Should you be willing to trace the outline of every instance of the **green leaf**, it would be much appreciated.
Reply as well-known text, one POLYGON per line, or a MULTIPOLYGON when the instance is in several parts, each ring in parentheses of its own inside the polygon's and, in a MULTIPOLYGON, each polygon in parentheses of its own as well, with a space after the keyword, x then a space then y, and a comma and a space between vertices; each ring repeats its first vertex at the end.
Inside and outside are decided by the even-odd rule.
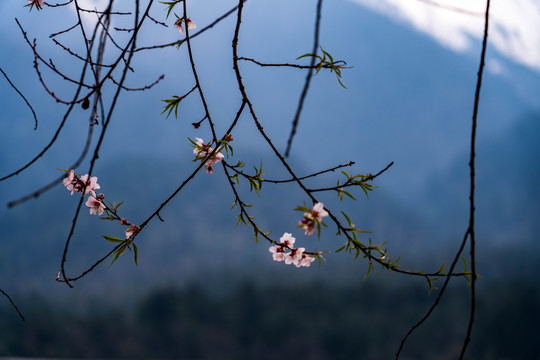
POLYGON ((135 243, 132 243, 134 252, 134 260, 136 265, 138 265, 138 249, 135 243))
POLYGON ((305 57, 315 57, 321 60, 321 61, 323 60, 321 56, 315 54, 309 53, 305 53, 307 54, 302 55, 295 59, 298 60, 305 57))
POLYGON ((349 217, 344 211, 341 211, 342 215, 343 214, 347 221, 349 226, 352 227, 353 225, 350 218, 349 217))
POLYGON ((438 280, 438 278, 434 278, 426 277, 426 279, 428 283, 429 291, 428 289, 428 294, 431 295, 431 292, 434 290, 432 289, 437 289, 437 287, 435 287, 433 282, 437 280, 438 280))
POLYGON ((125 241, 125 239, 123 239, 115 237, 110 236, 102 235, 102 237, 111 242, 116 243, 121 243, 125 241))
POLYGON ((357 201, 355 200, 357 199, 348 192, 349 191, 344 190, 339 190, 339 192, 344 194, 346 195, 353 200, 357 201))
POLYGON ((166 118, 167 119, 170 115, 173 110, 174 110, 175 114, 175 118, 177 118, 178 107, 180 103, 184 96, 180 97, 175 95, 174 97, 170 99, 160 100, 166 103, 168 103, 167 104, 161 114, 162 114, 168 111, 166 118))
POLYGON ((175 5, 179 3, 179 1, 175 1, 167 2, 161 1, 159 2, 165 5, 168 5, 168 10, 166 18, 168 18, 173 9, 175 5))
POLYGON ((32 2, 28 4, 23 7, 30 7, 29 11, 31 11, 35 5, 38 11, 42 9, 41 4, 40 6, 39 2, 32 2))
POLYGON ((120 256, 124 253, 127 246, 128 245, 124 244, 115 252, 115 255, 109 267, 109 269, 112 265, 118 258, 120 256))
POLYGON ((345 89, 347 89, 347 88, 342 82, 340 78, 341 78, 341 74, 340 72, 338 76, 337 74, 337 79, 340 85, 345 89))
POLYGON ((321 47, 320 48, 321 50, 326 57, 327 55, 330 60, 330 63, 334 63, 333 58, 332 56, 321 47))
POLYGON ((311 209, 310 209, 306 207, 301 206, 297 206, 294 210, 296 211, 307 212, 311 212, 311 209))
POLYGON ((357 248, 365 248, 366 246, 356 239, 355 238, 351 238, 351 240, 357 248))
POLYGON ((439 269, 437 272, 437 273, 444 274, 444 270, 446 267, 446 266, 444 263, 439 269))
POLYGON ((371 272, 371 270, 373 267, 372 261, 370 260, 368 264, 368 270, 366 274, 363 279, 365 281, 369 276, 371 272))
POLYGON ((336 253, 340 252, 346 248, 347 244, 342 245, 340 248, 339 248, 336 250, 335 251, 336 253))
POLYGON ((351 67, 345 67, 346 63, 343 60, 335 61, 331 54, 326 51, 320 46, 320 50, 321 50, 323 54, 322 58, 320 55, 309 53, 300 56, 296 59, 298 60, 305 57, 313 57, 318 59, 319 61, 315 68, 316 70, 315 75, 317 75, 322 68, 329 68, 331 72, 335 72, 337 79, 339 83, 343 88, 347 89, 341 80, 342 73, 340 69, 349 68, 351 67))
MULTIPOLYGON (((353 228, 351 229, 350 230, 357 233, 371 233, 370 231, 366 231, 354 228, 353 228)), ((354 224, 353 225, 354 227, 354 224)))

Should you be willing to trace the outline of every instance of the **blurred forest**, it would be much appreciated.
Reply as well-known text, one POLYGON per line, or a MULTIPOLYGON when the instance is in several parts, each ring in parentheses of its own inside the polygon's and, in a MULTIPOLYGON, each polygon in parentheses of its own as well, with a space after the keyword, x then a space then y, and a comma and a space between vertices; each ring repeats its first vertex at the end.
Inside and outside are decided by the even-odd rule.
MULTIPOLYGON (((29 321, 23 323, 10 307, 4 304, 0 309, 0 329, 11 329, 0 336, 0 355, 48 358, 74 358, 233 359, 389 359, 394 357, 396 346, 412 322, 422 315, 436 295, 428 296, 426 286, 384 286, 381 282, 367 281, 340 287, 318 283, 285 286, 281 285, 259 286, 246 282, 222 294, 194 283, 183 288, 165 288, 151 292, 132 303, 108 305, 97 309, 97 302, 88 301, 86 306, 75 311, 73 304, 55 303, 39 295, 27 296, 19 301, 29 321)), ((538 338, 540 288, 529 281, 507 279, 502 281, 481 283, 477 320, 468 359, 540 359, 540 345, 538 338)), ((402 359, 455 359, 460 352, 468 308, 468 286, 463 282, 451 288, 436 313, 406 344, 402 359)))

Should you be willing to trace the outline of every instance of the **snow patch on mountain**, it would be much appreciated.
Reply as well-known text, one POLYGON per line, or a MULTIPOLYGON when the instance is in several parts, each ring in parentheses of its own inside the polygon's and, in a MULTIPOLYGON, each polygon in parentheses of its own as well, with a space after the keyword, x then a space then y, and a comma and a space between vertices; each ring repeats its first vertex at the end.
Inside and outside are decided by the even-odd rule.
MULTIPOLYGON (((464 52, 471 49, 475 43, 482 39, 484 23, 486 0, 351 0, 357 3, 400 22, 408 23, 418 30, 432 37, 442 45, 455 51, 464 52)), ((489 43, 502 55, 513 61, 531 68, 536 72, 540 72, 540 2, 533 0, 514 0, 510 1, 491 1, 489 43)), ((502 71, 499 66, 496 71, 502 71)))

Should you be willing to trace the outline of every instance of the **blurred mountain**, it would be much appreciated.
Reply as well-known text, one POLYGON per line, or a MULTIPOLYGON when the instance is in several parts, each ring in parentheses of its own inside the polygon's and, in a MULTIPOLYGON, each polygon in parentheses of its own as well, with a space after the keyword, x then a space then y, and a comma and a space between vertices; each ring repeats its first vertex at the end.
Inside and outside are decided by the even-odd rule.
MULTIPOLYGON (((528 279, 535 279, 537 254, 540 250, 539 241, 540 225, 540 193, 538 186, 540 179, 540 143, 537 138, 540 133, 540 114, 531 113, 518 118, 513 127, 503 134, 480 142, 477 147, 476 192, 476 220, 477 240, 482 262, 480 273, 488 273, 494 277, 511 274, 528 279)), ((447 172, 434 175, 419 203, 425 204, 419 210, 427 221, 438 228, 442 233, 458 235, 460 231, 464 233, 468 219, 468 203, 469 181, 468 154, 462 154, 459 160, 454 163, 447 172)), ((479 124, 480 131, 486 124, 479 124)))
MULTIPOLYGON (((538 160, 540 152, 540 143, 537 138, 540 133, 540 114, 529 114, 519 118, 511 128, 503 134, 481 142, 477 149, 477 196, 478 230, 486 236, 486 241, 495 246, 503 246, 517 243, 530 245, 537 240, 539 227, 540 207, 540 191, 537 185, 540 180, 540 164, 538 160)), ((469 154, 463 154, 448 170, 433 177, 422 201, 427 205, 422 212, 440 227, 453 228, 458 221, 464 222, 469 215, 462 210, 468 207, 469 172, 468 163, 469 154)), ((485 125, 481 123, 479 127, 480 131, 485 125)))
MULTIPOLYGON (((273 262, 265 242, 255 244, 250 230, 242 226, 235 228, 237 210, 229 210, 233 196, 228 184, 222 179, 221 169, 211 175, 201 172, 195 181, 160 213, 165 222, 154 220, 137 241, 140 251, 139 266, 134 265, 130 254, 125 255, 108 270, 105 264, 81 281, 90 291, 105 291, 102 287, 121 285, 115 291, 131 291, 132 286, 139 286, 139 292, 148 287, 191 281, 207 282, 216 287, 254 278, 263 283, 278 278, 286 282, 306 280, 315 277, 337 283, 348 282, 352 273, 363 274, 365 266, 361 259, 356 263, 346 254, 327 254, 328 263, 321 268, 297 269, 273 262)), ((479 254, 484 277, 500 273, 512 277, 518 274, 527 277, 534 274, 533 254, 540 251, 537 242, 540 195, 537 188, 540 172, 537 160, 538 144, 533 141, 540 127, 538 114, 522 117, 506 135, 486 141, 478 145, 477 222, 479 254), (523 249, 527 249, 528 256, 523 256, 523 249)), ((401 257, 403 266, 430 268, 448 262, 466 228, 468 212, 468 179, 467 156, 463 156, 449 171, 433 178, 419 203, 419 208, 408 207, 395 199, 383 189, 374 190, 368 199, 359 191, 352 192, 359 201, 344 200, 341 204, 335 195, 320 197, 329 209, 344 209, 358 227, 373 232, 362 237, 364 242, 371 238, 375 243, 386 242, 391 255, 401 257)), ((2 281, 7 284, 23 279, 27 287, 41 289, 54 280, 77 198, 60 186, 42 199, 4 211, 0 221, 3 232, 1 247, 2 281), (51 212, 51 201, 56 210, 51 212)), ((109 162, 100 168, 99 174, 106 174, 100 182, 102 190, 110 201, 127 201, 121 208, 123 216, 135 223, 141 223, 181 182, 185 170, 168 161, 138 159, 138 161, 109 162)), ((336 249, 343 241, 333 236, 333 226, 323 230, 321 242, 304 236, 296 225, 302 214, 291 209, 307 200, 292 186, 265 185, 260 198, 248 192, 248 183, 241 183, 240 189, 245 200, 254 205, 251 210, 261 227, 278 237, 284 232, 292 232, 299 245, 311 249, 336 249)), ((83 205, 68 262, 69 270, 82 271, 111 248, 111 244, 100 238, 102 234, 122 237, 123 228, 114 223, 106 223, 89 214, 83 205)), ((323 187, 335 184, 337 174, 332 174, 307 182, 310 187, 323 187)), ((302 164, 292 161, 301 176, 307 173, 302 164)), ((277 172, 268 174, 267 178, 281 178, 277 172)), ((258 164, 257 158, 245 159, 248 163, 258 164)), ((269 162, 264 168, 277 168, 277 164, 269 162)))
MULTIPOLYGON (((165 222, 154 219, 136 241, 140 250, 139 266, 133 265, 132 254, 126 254, 108 270, 109 260, 83 281, 88 288, 98 291, 106 284, 122 283, 121 287, 146 286, 189 281, 221 281, 223 276, 232 281, 261 277, 263 282, 282 277, 297 281, 315 276, 334 281, 336 274, 348 274, 352 268, 361 273, 365 271, 365 263, 352 263, 352 257, 345 254, 327 254, 328 264, 320 268, 298 269, 273 262, 266 241, 255 244, 250 230, 241 225, 235 228, 237 209, 229 210, 233 201, 233 196, 221 173, 221 168, 214 175, 201 172, 196 180, 160 213, 165 222)), ((2 212, 0 222, 3 232, 0 248, 1 278, 5 285, 24 278, 24 287, 38 289, 54 281, 71 221, 72 213, 79 198, 70 195, 62 186, 40 199, 2 212), (55 211, 51 211, 51 200, 54 204, 55 211)), ((167 161, 140 160, 135 162, 110 163, 99 172, 107 175, 103 181, 98 180, 109 201, 127 201, 121 208, 121 215, 138 225, 159 206, 181 181, 182 169, 167 161), (109 179, 130 179, 115 183, 109 179)), ((337 209, 337 205, 348 213, 359 228, 370 231, 374 242, 381 243, 390 240, 389 248, 405 258, 410 266, 411 261, 420 262, 421 258, 413 255, 424 239, 431 238, 430 229, 415 214, 400 206, 382 191, 375 190, 367 200, 360 191, 351 191, 360 201, 346 200, 340 205, 336 195, 328 196, 324 200, 327 207, 337 209)), ((275 237, 280 237, 283 232, 291 232, 297 239, 297 244, 308 249, 331 250, 340 247, 344 240, 334 237, 335 229, 332 225, 323 231, 320 243, 313 237, 307 237, 296 227, 303 214, 292 209, 308 200, 292 186, 265 185, 260 198, 248 192, 248 183, 240 183, 244 200, 252 204, 251 213, 264 231, 272 230, 275 237)), ((101 235, 123 237, 124 227, 89 216, 87 208, 83 205, 67 264, 69 271, 82 271, 113 247, 101 235)), ((335 176, 306 182, 313 187, 331 186, 335 184, 335 176)), ((362 240, 368 242, 368 234, 362 240)))

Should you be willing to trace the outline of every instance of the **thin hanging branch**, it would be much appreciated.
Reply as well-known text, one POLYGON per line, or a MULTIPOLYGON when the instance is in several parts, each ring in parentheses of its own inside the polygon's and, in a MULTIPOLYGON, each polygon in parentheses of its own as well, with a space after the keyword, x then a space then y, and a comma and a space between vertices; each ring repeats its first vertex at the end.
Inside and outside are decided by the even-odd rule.
MULTIPOLYGON (((309 88, 315 62, 316 57, 312 55, 310 65, 303 89, 300 98, 295 116, 292 124, 292 128, 288 139, 285 154, 286 159, 289 155, 292 144, 293 139, 295 135, 301 113, 306 96, 309 88)), ((318 0, 316 10, 315 32, 314 37, 314 41, 312 53, 314 55, 316 54, 319 47, 319 34, 321 15, 322 4, 322 0, 318 0)))
MULTIPOLYGON (((474 322, 476 306, 476 286, 477 274, 476 270, 475 237, 475 169, 476 139, 477 119, 485 58, 488 37, 489 19, 490 0, 487 0, 485 14, 485 22, 480 61, 475 90, 474 105, 472 119, 470 147, 470 154, 469 167, 470 171, 469 178, 470 182, 469 203, 469 219, 467 229, 459 249, 456 253, 449 271, 452 272, 460 257, 463 251, 467 241, 469 238, 470 249, 471 279, 470 283, 471 295, 471 305, 467 331, 460 354, 459 359, 463 359, 470 339, 474 322)), ((415 324, 411 328, 404 337, 401 342, 395 358, 398 359, 409 336, 421 325, 427 320, 438 305, 448 285, 450 278, 447 277, 436 299, 425 315, 415 324)))
POLYGON ((15 310, 22 320, 23 321, 25 321, 25 319, 21 312, 20 311, 17 306, 8 294, 1 289, 0 288, 0 293, 1 293, 8 299, 12 306, 15 310))
POLYGON ((463 359, 470 340, 475 317, 476 303, 476 282, 477 278, 476 261, 475 217, 475 167, 476 145, 476 139, 477 121, 480 97, 485 60, 488 36, 489 24, 489 20, 490 0, 487 0, 485 14, 485 22, 483 40, 475 94, 471 131, 470 159, 469 163, 470 173, 469 217, 469 227, 468 231, 470 240, 470 247, 471 281, 470 290, 471 288, 471 304, 469 320, 466 336, 464 342, 460 356, 460 359, 463 359))
POLYGON ((26 98, 20 91, 11 81, 7 75, 0 66, 0 71, 14 90, 20 95, 32 112, 35 122, 34 130, 37 130, 38 125, 38 121, 37 116, 33 108, 29 102, 26 98))

